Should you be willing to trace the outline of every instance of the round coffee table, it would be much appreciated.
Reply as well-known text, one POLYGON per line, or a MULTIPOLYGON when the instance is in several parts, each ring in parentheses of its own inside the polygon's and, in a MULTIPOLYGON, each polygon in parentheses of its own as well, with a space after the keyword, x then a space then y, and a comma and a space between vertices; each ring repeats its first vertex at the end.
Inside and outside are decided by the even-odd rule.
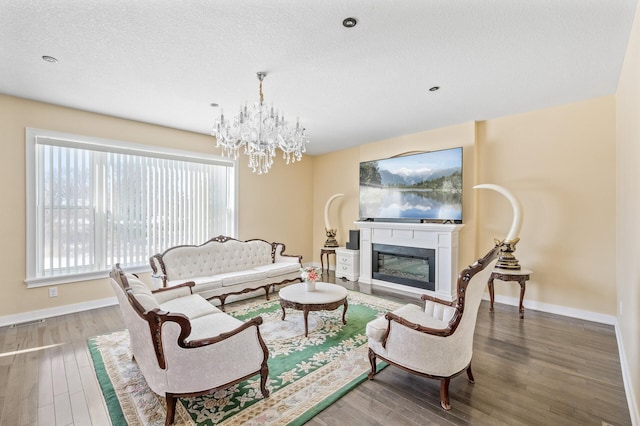
POLYGON ((321 282, 316 282, 316 291, 306 291, 304 282, 287 286, 279 290, 280 303, 283 312, 282 319, 284 321, 286 314, 285 308, 290 308, 303 311, 305 330, 305 337, 308 337, 308 315, 310 311, 333 310, 344 305, 342 318, 343 324, 346 324, 346 313, 348 308, 347 295, 347 290, 343 287, 333 284, 321 282))

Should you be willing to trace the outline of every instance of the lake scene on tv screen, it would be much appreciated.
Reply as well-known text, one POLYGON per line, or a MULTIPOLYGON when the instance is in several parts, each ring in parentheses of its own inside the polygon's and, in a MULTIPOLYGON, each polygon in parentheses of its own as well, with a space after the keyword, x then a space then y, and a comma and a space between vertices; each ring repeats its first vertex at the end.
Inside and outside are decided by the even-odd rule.
POLYGON ((360 219, 411 219, 453 221, 462 221, 462 147, 444 150, 404 156, 360 163, 360 219))

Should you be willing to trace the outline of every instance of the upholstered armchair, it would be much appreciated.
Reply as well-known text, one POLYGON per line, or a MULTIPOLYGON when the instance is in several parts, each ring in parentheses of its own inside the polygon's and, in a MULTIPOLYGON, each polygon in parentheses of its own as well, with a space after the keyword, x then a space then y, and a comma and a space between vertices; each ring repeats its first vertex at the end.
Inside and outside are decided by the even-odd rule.
POLYGON ((413 304, 409 304, 368 323, 366 329, 368 340, 371 369, 368 378, 373 379, 376 372, 376 359, 378 358, 419 376, 440 380, 440 404, 446 410, 450 410, 449 393, 449 381, 466 370, 470 383, 474 382, 471 366, 473 347, 473 338, 478 310, 485 287, 500 247, 496 246, 483 257, 460 273, 457 283, 457 300, 449 303, 427 295, 421 297, 425 303, 424 310, 413 304))
POLYGON ((134 359, 151 389, 166 398, 167 406, 166 425, 173 424, 177 397, 187 397, 201 395, 225 388, 256 375, 260 374, 260 388, 263 396, 268 397, 269 393, 266 387, 268 376, 268 350, 261 336, 259 326, 262 322, 261 316, 243 322, 224 313, 201 297, 191 293, 192 282, 152 292, 148 287, 133 275, 123 272, 117 265, 110 273, 110 282, 116 294, 130 337, 130 343, 134 359))

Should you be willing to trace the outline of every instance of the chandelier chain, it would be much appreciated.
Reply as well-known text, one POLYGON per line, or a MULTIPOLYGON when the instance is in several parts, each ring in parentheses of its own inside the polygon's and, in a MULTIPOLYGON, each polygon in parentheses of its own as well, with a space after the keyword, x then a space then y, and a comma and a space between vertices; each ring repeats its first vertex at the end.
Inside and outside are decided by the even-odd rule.
POLYGON ((263 104, 264 99, 263 92, 263 81, 265 74, 261 73, 258 73, 259 83, 259 94, 260 104, 263 104))

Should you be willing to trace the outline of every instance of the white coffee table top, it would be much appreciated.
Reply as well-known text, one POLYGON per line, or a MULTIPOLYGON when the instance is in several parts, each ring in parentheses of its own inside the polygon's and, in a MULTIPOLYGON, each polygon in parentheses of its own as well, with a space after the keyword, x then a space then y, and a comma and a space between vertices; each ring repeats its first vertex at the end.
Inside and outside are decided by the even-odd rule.
POLYGON ((293 284, 280 289, 279 294, 280 298, 291 302, 303 304, 326 304, 339 301, 347 297, 347 291, 344 287, 334 284, 320 282, 316 282, 316 291, 306 291, 304 283, 293 284))

